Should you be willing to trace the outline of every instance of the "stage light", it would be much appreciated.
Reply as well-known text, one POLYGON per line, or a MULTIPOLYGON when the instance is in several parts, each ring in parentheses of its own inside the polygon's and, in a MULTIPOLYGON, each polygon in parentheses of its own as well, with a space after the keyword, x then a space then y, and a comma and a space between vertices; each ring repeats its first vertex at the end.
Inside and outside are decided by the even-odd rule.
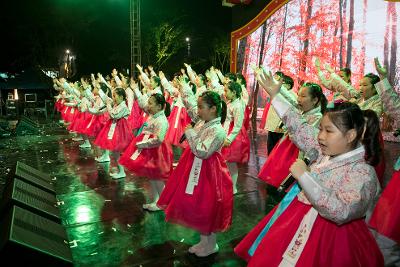
POLYGON ((70 52, 69 48, 68 50, 67 48, 66 53, 69 54, 70 52))

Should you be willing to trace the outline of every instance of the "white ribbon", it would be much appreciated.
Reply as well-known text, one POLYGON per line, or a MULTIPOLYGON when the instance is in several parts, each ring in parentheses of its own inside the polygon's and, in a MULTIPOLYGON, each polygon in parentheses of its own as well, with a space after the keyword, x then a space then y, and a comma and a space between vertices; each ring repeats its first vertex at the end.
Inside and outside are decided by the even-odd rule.
POLYGON ((202 159, 195 157, 194 158, 194 159, 190 173, 188 180, 188 181, 185 192, 187 194, 193 195, 194 187, 198 184, 199 176, 201 171, 202 163, 202 159))
POLYGON ((182 107, 180 106, 179 105, 177 115, 175 119, 174 128, 176 129, 178 127, 178 123, 180 118, 180 115, 182 107))
POLYGON ((319 213, 312 207, 311 208, 304 217, 301 222, 298 228, 289 245, 283 255, 282 260, 278 267, 288 267, 295 266, 302 253, 303 250, 307 242, 315 221, 319 213))
POLYGON ((86 128, 88 129, 88 127, 89 129, 94 119, 95 115, 92 115, 92 117, 89 123, 86 128))
POLYGON ((71 110, 71 114, 74 114, 74 109, 75 111, 74 106, 71 110))
MULTIPOLYGON (((143 149, 139 149, 137 148, 130 158, 132 160, 136 160, 140 154, 142 150, 143 149)), ((141 142, 147 141, 148 140, 150 136, 149 134, 145 134, 141 142)))
POLYGON ((112 123, 109 130, 108 135, 108 139, 111 140, 113 139, 113 137, 115 130, 117 122, 112 122, 112 123))

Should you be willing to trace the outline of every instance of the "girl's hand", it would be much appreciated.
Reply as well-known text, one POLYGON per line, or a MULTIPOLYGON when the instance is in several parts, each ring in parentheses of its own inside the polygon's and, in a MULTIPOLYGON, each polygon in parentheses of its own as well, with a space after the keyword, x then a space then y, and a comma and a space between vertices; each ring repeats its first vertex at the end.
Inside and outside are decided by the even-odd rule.
POLYGON ((223 146, 226 147, 230 146, 231 145, 231 141, 229 139, 225 139, 224 142, 223 146))
POLYGON ((326 70, 330 73, 332 73, 330 74, 334 73, 334 71, 332 67, 328 64, 326 64, 324 65, 326 70))
POLYGON ((378 73, 381 79, 385 79, 387 76, 387 70, 384 66, 383 68, 380 63, 378 58, 376 57, 375 56, 374 61, 376 70, 378 73))
POLYGON ((131 89, 135 89, 137 86, 137 84, 133 78, 131 76, 130 83, 130 87, 131 89))
POLYGON ((189 124, 185 127, 185 131, 193 128, 191 124, 189 124))
POLYGON ((316 57, 315 61, 315 65, 318 71, 321 71, 320 66, 320 61, 319 57, 316 57))
POLYGON ((291 165, 290 170, 290 171, 295 179, 298 180, 302 174, 304 174, 308 169, 308 168, 304 161, 300 159, 298 159, 291 165))
POLYGON ((258 81, 265 91, 269 94, 271 98, 275 97, 279 92, 282 84, 282 79, 281 81, 277 81, 275 80, 271 71, 267 71, 263 69, 263 73, 262 74, 258 76, 258 81))

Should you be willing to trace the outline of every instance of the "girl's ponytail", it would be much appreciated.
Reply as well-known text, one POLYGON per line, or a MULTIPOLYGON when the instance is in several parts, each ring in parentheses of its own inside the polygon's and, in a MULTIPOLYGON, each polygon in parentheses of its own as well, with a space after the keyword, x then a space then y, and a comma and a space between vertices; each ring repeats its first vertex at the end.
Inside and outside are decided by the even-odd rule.
POLYGON ((380 159, 380 154, 382 150, 379 140, 381 134, 379 124, 379 120, 375 112, 371 110, 364 110, 363 113, 365 120, 365 130, 363 136, 362 141, 361 141, 364 146, 365 150, 365 159, 367 163, 374 166, 378 164, 380 159))

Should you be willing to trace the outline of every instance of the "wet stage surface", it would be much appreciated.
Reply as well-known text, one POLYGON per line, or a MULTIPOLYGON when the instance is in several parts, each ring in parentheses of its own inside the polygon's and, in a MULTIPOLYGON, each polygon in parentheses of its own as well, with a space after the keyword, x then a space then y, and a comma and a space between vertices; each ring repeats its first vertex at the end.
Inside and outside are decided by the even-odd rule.
MULTIPOLYGON (((227 232, 217 234, 217 239, 220 249, 219 253, 201 259, 187 252, 188 248, 199 241, 199 236, 195 231, 173 224, 165 223, 163 211, 151 212, 142 210, 142 206, 151 196, 151 188, 147 179, 135 176, 128 171, 125 179, 113 180, 108 174, 110 169, 115 168, 116 164, 111 156, 111 163, 97 163, 94 159, 97 153, 93 149, 79 149, 80 142, 72 141, 73 136, 53 123, 45 125, 43 134, 36 136, 9 137, 0 139, 0 191, 2 195, 7 178, 16 162, 20 161, 56 178, 56 191, 58 200, 65 202, 60 207, 62 222, 66 230, 69 241, 76 241, 76 246, 71 249, 74 266, 246 266, 245 262, 238 258, 233 251, 234 246, 266 215, 281 198, 274 188, 255 178, 266 157, 266 135, 258 135, 253 139, 249 164, 239 167, 238 192, 234 198, 233 224, 227 232)), ((391 174, 390 166, 393 166, 394 156, 399 154, 399 144, 386 142, 385 149, 387 171, 385 175, 387 181, 391 174)))

